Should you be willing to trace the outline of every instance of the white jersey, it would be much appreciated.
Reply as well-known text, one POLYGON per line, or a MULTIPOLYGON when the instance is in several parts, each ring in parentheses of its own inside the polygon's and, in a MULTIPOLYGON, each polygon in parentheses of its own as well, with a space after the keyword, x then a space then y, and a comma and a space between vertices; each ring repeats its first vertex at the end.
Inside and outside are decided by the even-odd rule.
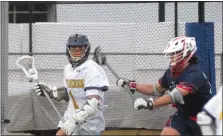
POLYGON ((217 94, 212 98, 208 101, 204 107, 204 112, 205 110, 208 114, 209 115, 213 118, 215 119, 216 131, 216 135, 222 135, 222 85, 217 92, 217 94))
POLYGON ((65 120, 72 117, 73 116, 82 108, 84 104, 86 104, 89 95, 96 95, 100 96, 99 105, 99 111, 101 111, 97 113, 93 116, 88 118, 85 123, 81 124, 83 128, 89 131, 94 131, 99 132, 104 131, 105 127, 105 123, 103 115, 103 110, 104 104, 103 106, 104 98, 104 92, 100 89, 107 88, 109 87, 108 79, 103 68, 101 67, 96 63, 92 60, 87 60, 82 64, 74 69, 71 65, 71 64, 66 65, 64 68, 64 85, 67 89, 69 96, 70 99, 68 107, 64 114, 64 118, 65 120))

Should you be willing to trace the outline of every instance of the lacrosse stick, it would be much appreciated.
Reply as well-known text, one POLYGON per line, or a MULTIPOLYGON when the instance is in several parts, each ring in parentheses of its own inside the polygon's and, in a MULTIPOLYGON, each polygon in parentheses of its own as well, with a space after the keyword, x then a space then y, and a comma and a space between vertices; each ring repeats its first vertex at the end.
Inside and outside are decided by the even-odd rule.
MULTIPOLYGON (((27 78, 31 79, 37 83, 38 84, 39 84, 38 77, 38 72, 34 65, 35 64, 35 60, 34 57, 30 56, 23 56, 19 58, 18 58, 16 62, 16 65, 23 70, 23 71, 27 77, 27 78)), ((47 92, 39 85, 41 89, 51 104, 58 115, 63 123, 65 122, 65 121, 61 115, 60 114, 56 107, 50 98, 47 92)))
MULTIPOLYGON (((95 48, 93 60, 100 65, 104 65, 107 66, 107 67, 112 74, 114 76, 115 76, 116 79, 120 79, 120 77, 118 75, 109 64, 107 61, 105 54, 101 51, 101 47, 99 46, 96 48, 95 48)), ((128 93, 130 96, 133 102, 135 101, 135 99, 131 91, 125 86, 126 87, 120 89, 124 89, 124 91, 128 92, 128 93)))

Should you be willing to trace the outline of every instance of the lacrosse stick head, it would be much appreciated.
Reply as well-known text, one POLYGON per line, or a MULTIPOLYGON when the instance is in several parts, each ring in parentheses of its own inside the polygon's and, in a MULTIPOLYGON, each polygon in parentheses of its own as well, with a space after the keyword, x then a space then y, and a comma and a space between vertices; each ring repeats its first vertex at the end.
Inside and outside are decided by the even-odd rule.
POLYGON ((101 51, 101 47, 99 46, 95 48, 93 59, 97 64, 101 65, 105 65, 106 63, 106 57, 101 51))
POLYGON ((35 80, 39 79, 38 78, 38 73, 34 65, 35 64, 35 60, 34 57, 30 56, 23 56, 19 58, 18 58, 16 62, 16 65, 23 70, 23 71, 27 77, 27 78, 35 80))

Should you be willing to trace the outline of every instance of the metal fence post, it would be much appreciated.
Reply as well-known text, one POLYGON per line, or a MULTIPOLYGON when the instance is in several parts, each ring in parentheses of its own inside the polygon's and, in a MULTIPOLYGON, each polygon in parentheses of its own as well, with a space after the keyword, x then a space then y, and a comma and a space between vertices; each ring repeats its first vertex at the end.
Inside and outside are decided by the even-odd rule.
POLYGON ((5 123, 9 123, 9 120, 7 120, 7 106, 8 88, 8 2, 1 2, 1 51, 0 58, 1 62, 0 64, 1 78, 0 82, 1 86, 0 89, 1 87, 0 93, 1 93, 0 97, 1 95, 1 133, 4 133, 5 123))

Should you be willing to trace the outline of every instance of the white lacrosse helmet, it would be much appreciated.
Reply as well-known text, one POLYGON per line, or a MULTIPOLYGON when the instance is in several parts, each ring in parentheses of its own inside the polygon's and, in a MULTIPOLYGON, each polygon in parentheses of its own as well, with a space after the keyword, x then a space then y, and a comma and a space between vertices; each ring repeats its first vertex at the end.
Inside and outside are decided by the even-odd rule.
POLYGON ((170 68, 184 63, 187 61, 191 60, 190 59, 195 53, 197 49, 196 44, 195 37, 187 37, 183 36, 181 37, 177 37, 171 40, 164 51, 165 57, 166 55, 167 61, 168 63, 170 68))

